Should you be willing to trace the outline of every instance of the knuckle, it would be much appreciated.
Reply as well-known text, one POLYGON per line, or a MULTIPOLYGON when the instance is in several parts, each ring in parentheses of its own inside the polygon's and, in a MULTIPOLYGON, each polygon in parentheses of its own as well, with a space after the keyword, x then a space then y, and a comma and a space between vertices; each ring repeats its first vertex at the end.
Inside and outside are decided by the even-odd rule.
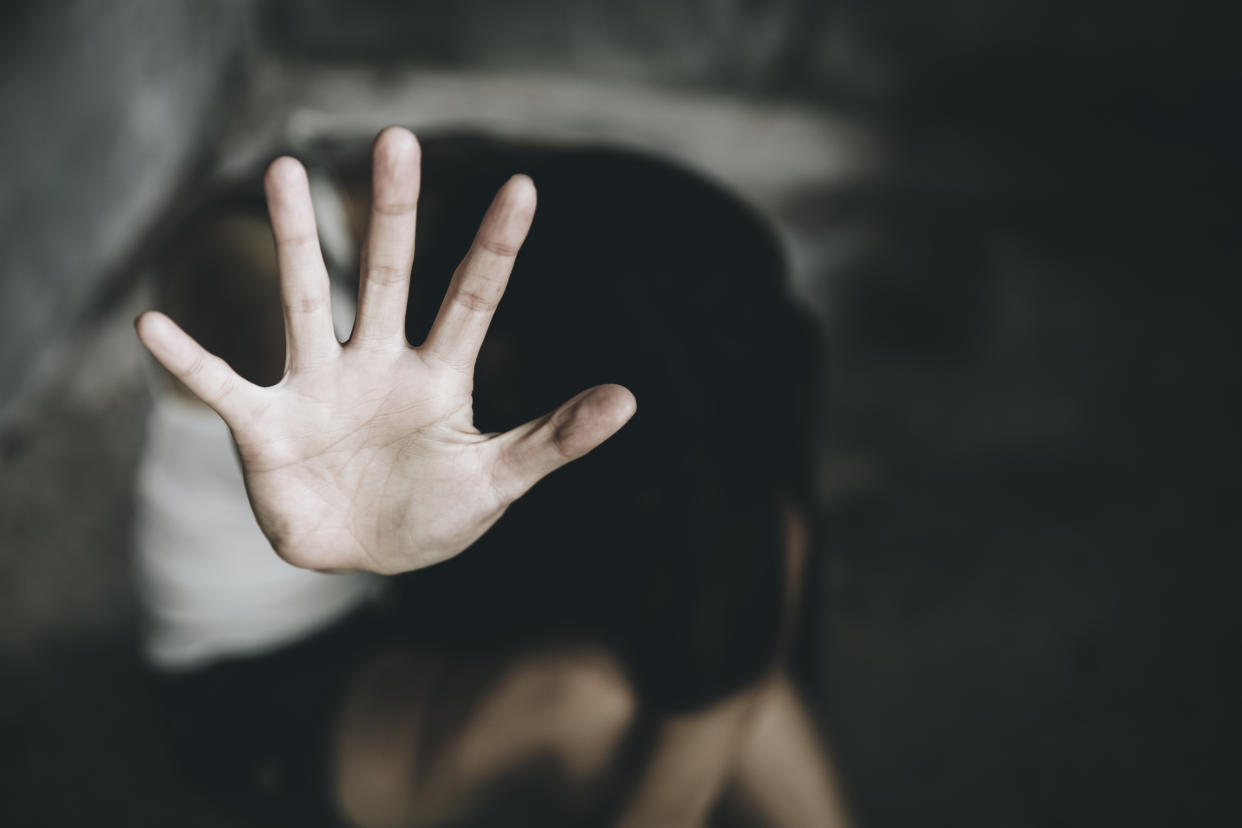
POLYGON ((313 231, 291 231, 276 234, 276 242, 280 247, 293 248, 302 247, 312 245, 318 246, 318 241, 317 234, 313 231))
POLYGON ((519 251, 521 243, 501 238, 489 236, 483 236, 478 239, 478 244, 480 249, 493 255, 503 258, 515 258, 519 251))
POLYGON ((291 299, 285 305, 286 310, 291 313, 302 315, 316 313, 324 307, 327 299, 321 295, 310 295, 291 299))
POLYGON ((372 207, 373 212, 377 215, 403 217, 412 214, 416 211, 417 203, 413 201, 403 201, 395 200, 391 201, 375 202, 372 207))
POLYGON ((578 436, 581 430, 579 418, 577 417, 578 405, 573 405, 566 410, 558 411, 550 425, 549 442, 561 459, 570 460, 577 458, 581 453, 577 448, 579 443, 578 436))
POLYGON ((368 264, 366 277, 368 282, 384 286, 400 285, 406 282, 409 276, 409 268, 387 263, 368 264))
POLYGON ((498 305, 500 296, 498 291, 481 289, 469 287, 460 287, 454 290, 453 301, 467 310, 473 312, 490 312, 495 310, 498 305))
POLYGON ((235 385, 232 377, 227 374, 220 379, 216 389, 215 400, 222 401, 231 395, 235 389, 235 385))
POLYGON ((552 432, 550 442, 557 454, 562 458, 569 460, 576 458, 576 453, 570 449, 574 432, 572 419, 557 425, 552 432))
POLYGON ((181 375, 183 379, 190 380, 198 377, 202 374, 206 367, 206 354, 200 351, 194 355, 190 362, 186 366, 181 375))

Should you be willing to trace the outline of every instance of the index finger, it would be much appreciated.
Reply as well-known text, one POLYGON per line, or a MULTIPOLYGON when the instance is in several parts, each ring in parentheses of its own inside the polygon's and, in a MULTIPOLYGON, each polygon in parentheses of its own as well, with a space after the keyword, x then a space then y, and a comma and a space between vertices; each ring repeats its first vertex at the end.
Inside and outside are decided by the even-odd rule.
POLYGON ((306 172, 299 162, 289 157, 281 157, 272 162, 265 177, 265 188, 275 242, 285 323, 289 370, 293 371, 322 362, 340 349, 332 324, 328 274, 322 257, 306 172))

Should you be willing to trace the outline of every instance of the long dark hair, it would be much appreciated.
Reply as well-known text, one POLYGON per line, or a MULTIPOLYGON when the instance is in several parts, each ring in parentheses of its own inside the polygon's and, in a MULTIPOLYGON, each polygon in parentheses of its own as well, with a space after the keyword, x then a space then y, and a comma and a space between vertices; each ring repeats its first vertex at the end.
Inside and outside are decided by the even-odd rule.
POLYGON ((771 665, 786 613, 783 507, 810 509, 819 347, 815 329, 790 293, 782 251, 771 229, 755 212, 718 186, 664 161, 611 149, 539 147, 456 137, 425 140, 423 192, 408 332, 412 343, 424 338, 451 274, 495 189, 514 171, 531 174, 539 190, 539 210, 477 365, 474 402, 477 426, 484 431, 505 429, 546 412, 588 385, 616 381, 635 391, 640 409, 630 424, 593 454, 553 474, 520 500, 484 539, 457 560, 412 576, 423 594, 456 595, 451 621, 470 632, 486 629, 602 637, 624 654, 649 703, 672 708, 695 707, 751 681, 771 665), (440 589, 440 579, 458 580, 452 589, 440 589))

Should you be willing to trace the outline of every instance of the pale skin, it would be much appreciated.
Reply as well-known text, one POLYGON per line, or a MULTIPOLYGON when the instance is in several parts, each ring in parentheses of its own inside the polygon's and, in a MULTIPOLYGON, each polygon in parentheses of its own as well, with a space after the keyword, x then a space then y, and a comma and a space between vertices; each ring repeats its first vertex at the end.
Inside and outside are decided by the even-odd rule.
MULTIPOLYGON (((739 811, 761 825, 773 828, 848 828, 851 824, 845 799, 829 759, 815 738, 815 729, 791 681, 777 663, 767 677, 707 707, 667 717, 658 723, 654 748, 630 799, 613 824, 618 828, 681 828, 705 825, 719 798, 728 793, 739 811)), ((784 510, 786 576, 784 640, 778 650, 785 651, 797 612, 797 600, 808 553, 806 524, 799 510, 787 505, 784 510)))
MULTIPOLYGON (((564 647, 524 654, 504 668, 471 710, 446 710, 430 690, 437 676, 462 666, 406 650, 390 650, 371 659, 353 679, 334 730, 334 801, 348 823, 366 828, 417 828, 436 825, 466 815, 488 802, 492 793, 530 768, 552 763, 560 796, 570 812, 590 802, 615 774, 624 739, 640 723, 641 704, 618 662, 602 649, 564 647), (456 736, 430 756, 419 750, 428 722, 443 724, 448 716, 456 736)), ((777 664, 767 677, 703 709, 660 718, 655 724, 654 741, 627 796, 607 822, 619 828, 691 828, 705 825, 721 797, 728 794, 736 813, 768 828, 848 828, 851 824, 842 790, 798 694, 777 664)), ((805 552, 802 520, 790 511, 786 553, 791 560, 791 593, 805 552)))
POLYGON ((536 197, 532 181, 516 175, 499 190, 454 277, 426 341, 414 348, 404 338, 420 176, 418 141, 406 130, 390 126, 375 141, 371 222, 363 250, 357 318, 351 339, 342 345, 333 333, 327 272, 320 249, 305 170, 293 158, 279 158, 268 168, 265 185, 276 246, 286 333, 286 371, 280 382, 268 389, 248 383, 159 312, 145 312, 136 322, 137 335, 157 360, 227 422, 238 448, 249 498, 260 526, 278 555, 295 566, 324 571, 365 570, 388 574, 423 568, 459 554, 491 527, 511 503, 559 466, 585 455, 621 428, 636 411, 634 395, 619 385, 602 385, 586 390, 546 416, 499 434, 482 434, 474 427, 472 411, 473 369, 480 348, 534 214, 536 197))
MULTIPOLYGON (((291 157, 275 160, 264 179, 276 248, 286 335, 286 368, 282 380, 268 389, 248 383, 161 313, 147 312, 136 321, 140 340, 169 371, 227 422, 236 441, 252 506, 276 553, 293 565, 325 571, 364 569, 387 574, 422 568, 457 555, 487 531, 513 501, 553 470, 589 452, 621 428, 636 411, 634 396, 622 386, 604 385, 584 391, 553 412, 502 434, 481 434, 472 423, 473 365, 535 211, 535 189, 530 179, 516 175, 500 189, 456 272, 426 341, 414 348, 405 340, 405 314, 413 252, 420 160, 418 142, 407 130, 389 127, 375 141, 370 223, 362 254, 358 309, 353 335, 342 345, 333 334, 327 272, 321 257, 305 170, 291 157)), ((430 677, 462 666, 403 651, 384 653, 361 667, 333 726, 333 800, 349 822, 366 827, 428 825, 471 810, 499 784, 535 762, 551 759, 570 807, 588 801, 613 772, 618 748, 635 725, 641 705, 622 669, 608 652, 581 646, 521 654, 510 661, 471 710, 463 711, 456 736, 435 755, 418 760, 424 721, 444 714, 429 697, 430 677)), ((652 752, 615 819, 618 825, 699 826, 726 790, 763 824, 776 826, 847 825, 842 801, 797 695, 776 667, 769 676, 715 706, 659 721, 652 752)), ((802 519, 791 511, 787 528, 790 579, 796 580, 805 554, 802 519)))

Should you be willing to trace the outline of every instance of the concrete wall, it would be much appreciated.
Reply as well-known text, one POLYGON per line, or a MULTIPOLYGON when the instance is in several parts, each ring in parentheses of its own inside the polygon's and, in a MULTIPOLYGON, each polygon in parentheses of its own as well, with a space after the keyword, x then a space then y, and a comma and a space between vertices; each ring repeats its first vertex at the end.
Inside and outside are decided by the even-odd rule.
POLYGON ((210 126, 228 72, 247 54, 250 4, 229 0, 188 3, 136 0, 101 3, 80 1, 51 4, 24 3, 6 13, 0 60, 0 222, 4 234, 0 267, 0 413, 30 379, 50 339, 54 339, 139 240, 182 177, 210 126))
POLYGON ((190 3, 131 0, 42 4, 27 0, 7 7, 0 31, 0 195, 0 414, 31 376, 45 336, 69 323, 144 233, 211 136, 216 117, 249 91, 247 70, 256 54, 309 63, 394 63, 452 70, 544 71, 586 78, 630 81, 765 100, 841 104, 901 124, 910 164, 939 177, 930 186, 995 186, 998 158, 1010 186, 1013 170, 1025 169, 1036 187, 1065 178, 1056 168, 1085 129, 1100 124, 1101 169, 1117 169, 1115 146, 1134 146, 1148 132, 1118 108, 1147 99, 1148 92, 1216 74, 1201 56, 1170 71, 1139 60, 1159 44, 1165 21, 1156 3, 1127 4, 1124 9, 1079 9, 1077 4, 968 0, 911 6, 891 0, 710 0, 610 2, 606 0, 361 0, 345 3, 286 0, 206 0, 190 3), (1038 141, 1014 126, 1033 124, 1044 130, 1038 141))

